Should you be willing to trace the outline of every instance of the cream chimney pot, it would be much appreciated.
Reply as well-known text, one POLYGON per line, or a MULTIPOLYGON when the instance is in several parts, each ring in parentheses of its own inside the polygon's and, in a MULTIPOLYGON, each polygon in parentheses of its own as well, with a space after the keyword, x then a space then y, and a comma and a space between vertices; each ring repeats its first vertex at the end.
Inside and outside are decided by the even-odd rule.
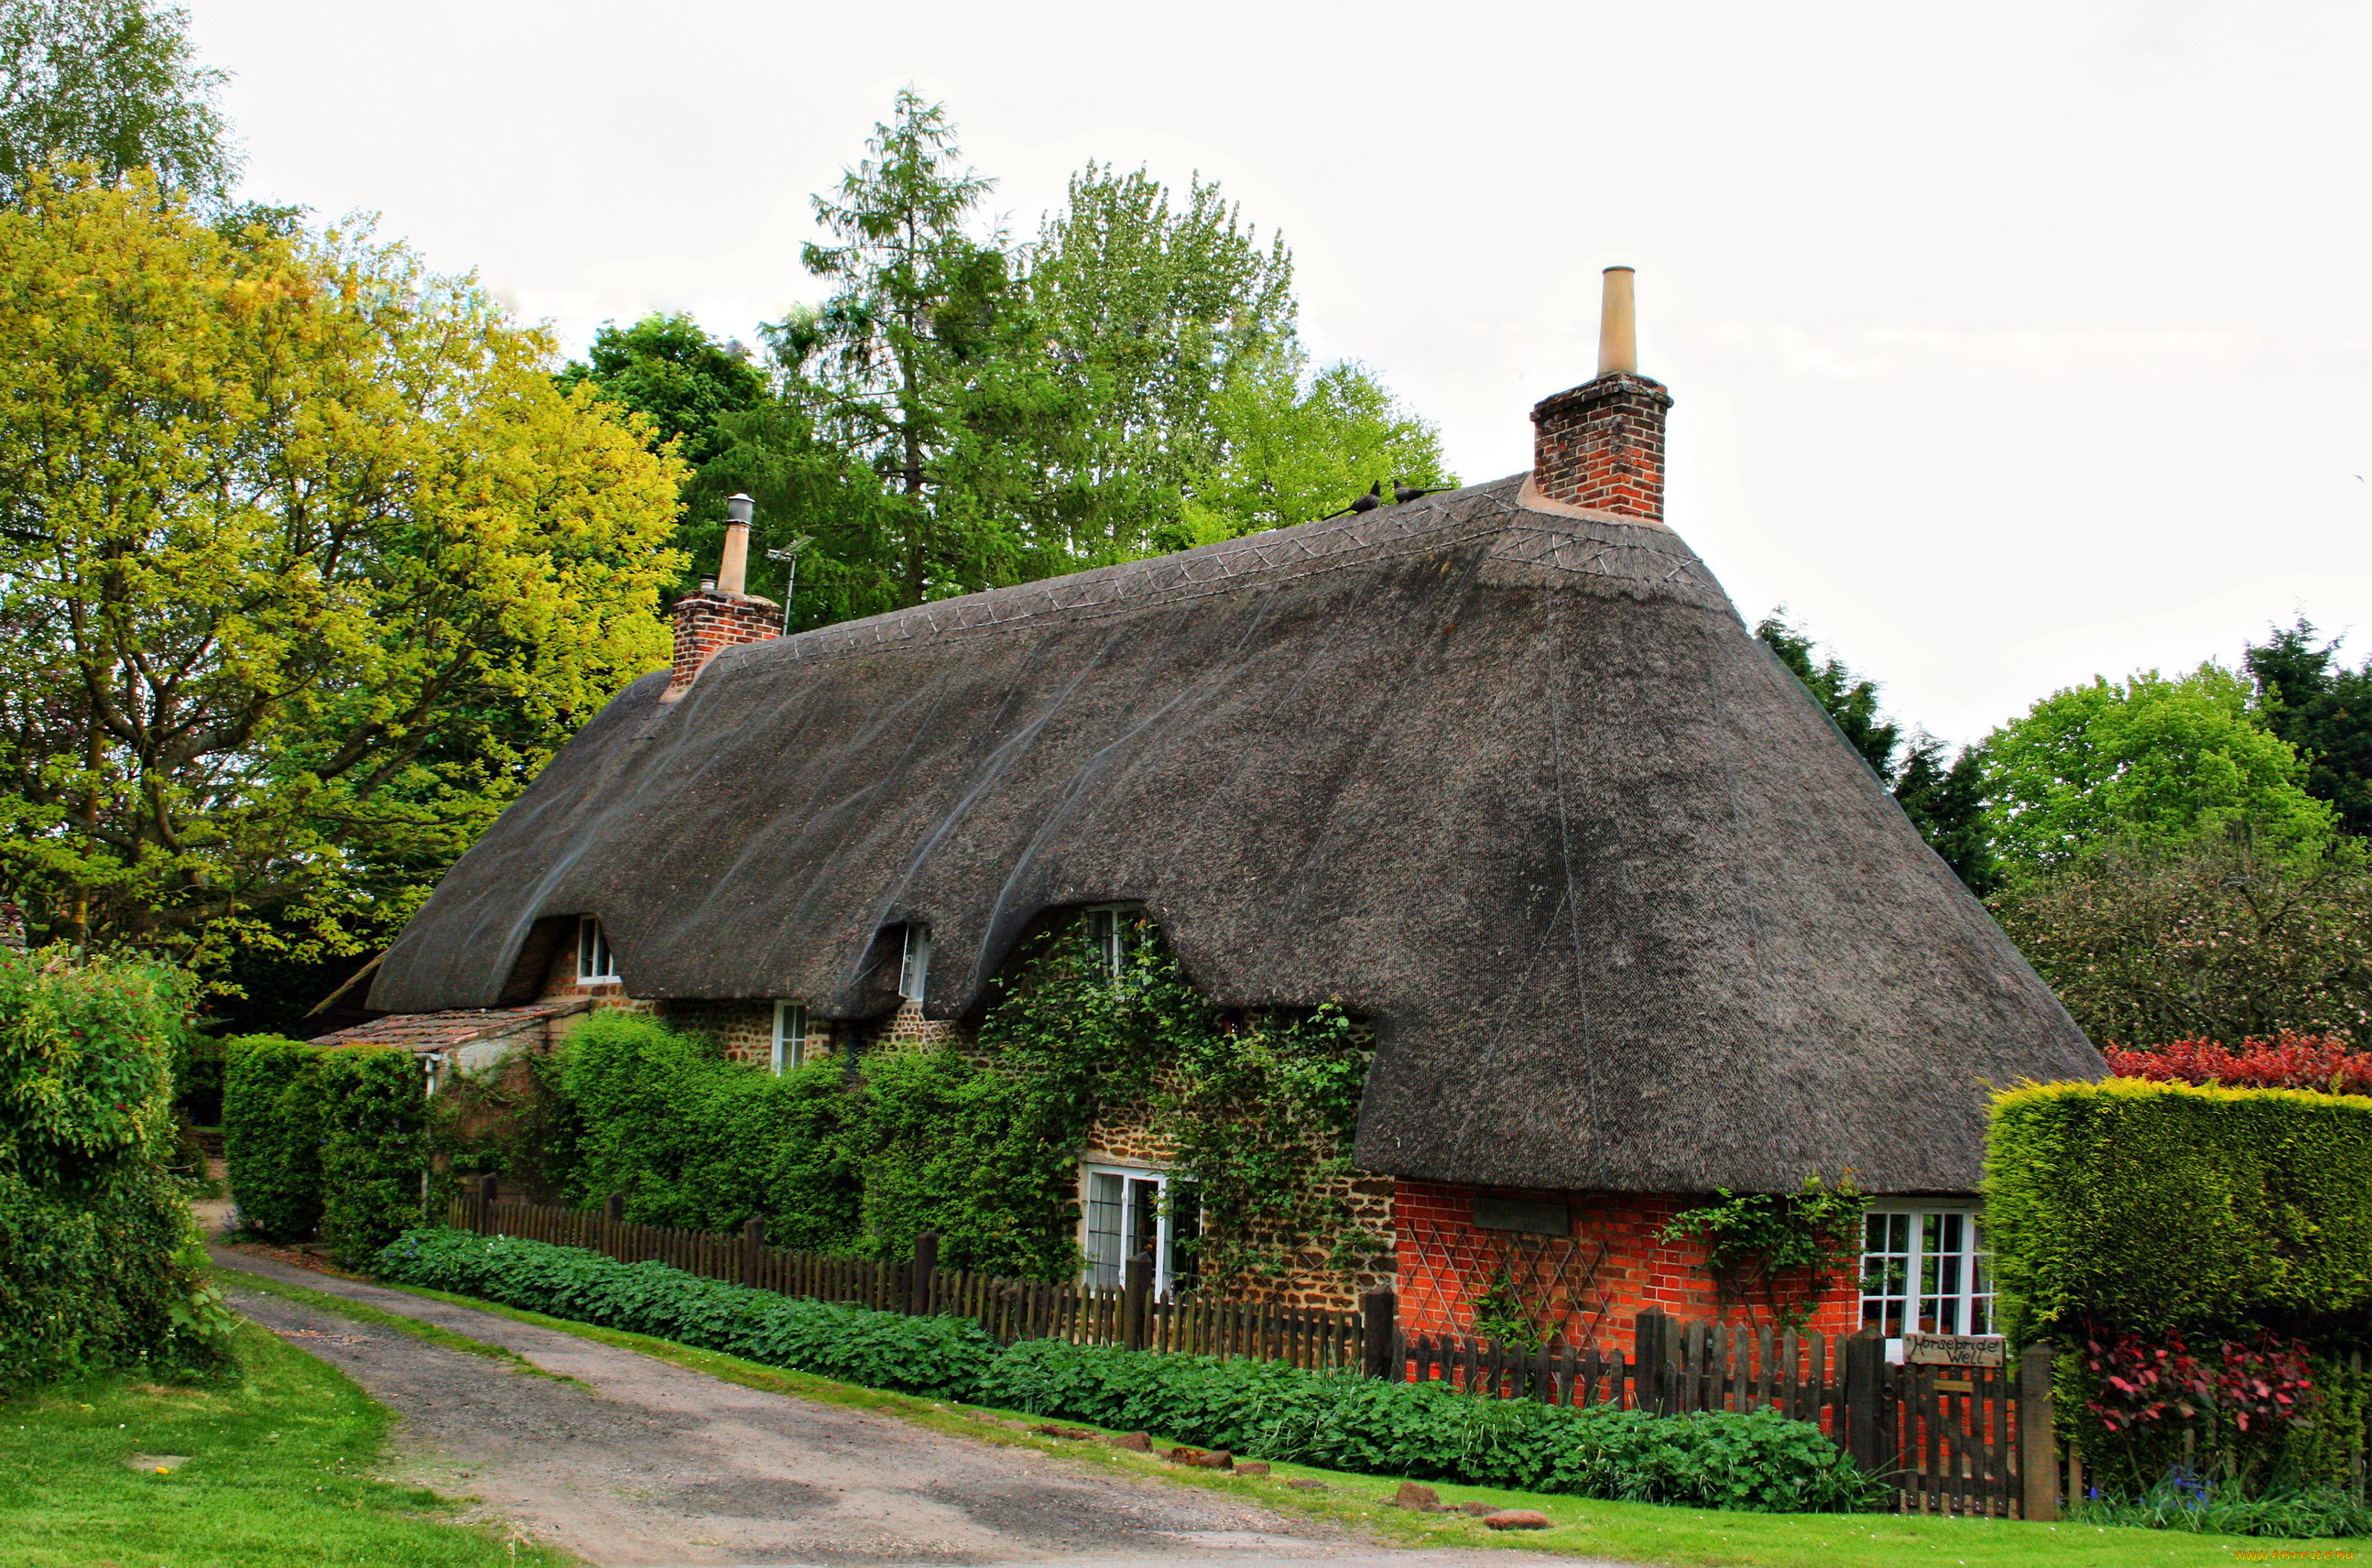
POLYGON ((740 596, 746 593, 746 573, 750 529, 754 509, 753 498, 745 494, 737 494, 727 500, 727 517, 717 583, 718 591, 728 595, 740 596))
POLYGON ((1604 269, 1600 338, 1598 375, 1637 375, 1637 360, 1634 285, 1634 270, 1627 266, 1614 266, 1604 269))

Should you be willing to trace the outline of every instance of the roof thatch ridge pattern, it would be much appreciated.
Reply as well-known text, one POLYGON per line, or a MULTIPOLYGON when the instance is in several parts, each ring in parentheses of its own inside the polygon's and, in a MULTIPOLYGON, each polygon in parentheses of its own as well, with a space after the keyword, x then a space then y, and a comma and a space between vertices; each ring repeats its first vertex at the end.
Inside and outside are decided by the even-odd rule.
POLYGON ((1247 577, 1268 576, 1279 582, 1440 549, 1479 535, 1504 534, 1495 560, 1596 578, 1631 591, 1657 592, 1735 615, 1725 595, 1692 551, 1669 530, 1531 511, 1516 501, 1524 476, 1517 475, 1418 501, 1024 585, 945 599, 727 651, 743 659, 805 661, 850 655, 889 645, 1033 628, 1052 620, 1074 621, 1239 587, 1247 577))

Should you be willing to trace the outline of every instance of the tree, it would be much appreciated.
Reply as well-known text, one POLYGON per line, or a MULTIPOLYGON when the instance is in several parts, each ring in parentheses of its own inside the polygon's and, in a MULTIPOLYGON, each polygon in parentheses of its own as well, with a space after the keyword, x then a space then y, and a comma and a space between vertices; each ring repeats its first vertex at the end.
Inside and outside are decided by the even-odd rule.
POLYGON ((689 315, 653 313, 622 331, 610 321, 597 331, 586 362, 571 362, 559 376, 564 389, 587 382, 600 395, 646 416, 659 442, 675 441, 678 454, 695 468, 715 457, 724 442, 716 424, 724 415, 754 408, 769 395, 766 379, 738 345, 715 343, 689 315))
POLYGON ((1185 515, 1185 499, 1221 470, 1230 448, 1222 400, 1266 369, 1296 369, 1291 257, 1279 236, 1263 244, 1215 184, 1192 179, 1181 207, 1143 168, 1124 175, 1092 163, 1070 180, 1065 206, 1043 219, 1038 240, 1021 259, 1029 304, 1043 330, 1078 439, 1057 449, 1038 482, 1045 528, 1076 567, 1122 560, 1165 547, 1185 515))
POLYGON ((88 172, 32 178, 19 208, 0 216, 0 894, 28 903, 38 929, 81 943, 150 947, 212 968, 234 944, 348 953, 400 924, 449 864, 567 736, 628 679, 668 657, 655 596, 677 564, 666 547, 682 465, 646 449, 647 426, 591 393, 554 387, 548 338, 513 326, 472 284, 429 275, 408 251, 354 238, 219 234, 143 171, 115 184, 88 172))
POLYGON ((1983 816, 1984 774, 1982 755, 1977 748, 1965 748, 1947 761, 1944 743, 1915 726, 1908 733, 1880 712, 1878 684, 1856 674, 1833 655, 1815 663, 1813 640, 1773 612, 1757 626, 1756 634, 1797 678, 1888 788, 1926 842, 1972 891, 1982 897, 1997 883, 1997 872, 1983 816))
POLYGON ((2133 1047, 2205 1038, 2232 1047, 2286 1030, 2364 1039, 2372 1019, 2372 863, 2353 839, 2305 851, 2266 854, 2239 833, 2178 843, 2119 843, 2099 848, 2066 871, 2014 881, 1992 904, 2006 931, 2095 1041, 2133 1047))
POLYGON ((1395 482, 1430 489, 1454 487, 1458 482, 1443 462, 1438 428, 1401 406, 1374 376, 1357 363, 1341 362, 1313 372, 1296 343, 1261 364, 1245 368, 1218 389, 1212 401, 1217 460, 1193 477, 1181 529, 1162 531, 1160 542, 1174 549, 1334 516, 1379 481, 1389 494, 1395 482))
POLYGON ((2172 680, 2152 671, 2064 690, 2035 703, 2027 715, 1999 728, 1984 742, 1988 828, 2007 875, 2033 875, 2070 865, 2093 848, 2119 843, 2171 849, 2241 830, 2250 834, 2258 854, 2270 857, 2313 851, 2332 832, 2332 809, 2303 788, 2305 770, 2292 746, 2265 727, 2248 680, 2210 662, 2172 680))
POLYGON ((785 377, 785 400, 810 422, 817 436, 878 475, 881 493, 861 507, 884 533, 875 593, 886 608, 908 606, 1042 573, 1016 570, 1028 547, 1020 530, 1035 405, 1051 397, 998 235, 976 240, 964 224, 994 182, 959 166, 960 152, 944 110, 906 89, 898 94, 891 122, 878 124, 865 157, 832 193, 813 198, 816 215, 837 243, 805 247, 807 270, 837 285, 820 310, 796 313, 764 331, 785 377))
POLYGON ((145 0, 0 0, 0 199, 21 200, 30 175, 54 159, 95 165, 103 179, 118 180, 134 168, 152 168, 162 183, 215 202, 227 197, 240 164, 217 101, 227 74, 195 64, 186 10, 145 0))
POLYGON ((2259 710, 2271 731, 2293 746, 2306 764, 2305 789, 2334 807, 2342 829, 2354 835, 2372 834, 2372 660, 2353 670, 2338 659, 2338 641, 2317 647, 2315 628, 2301 616, 2290 629, 2274 628, 2267 643, 2247 646, 2244 666, 2255 683, 2259 710))

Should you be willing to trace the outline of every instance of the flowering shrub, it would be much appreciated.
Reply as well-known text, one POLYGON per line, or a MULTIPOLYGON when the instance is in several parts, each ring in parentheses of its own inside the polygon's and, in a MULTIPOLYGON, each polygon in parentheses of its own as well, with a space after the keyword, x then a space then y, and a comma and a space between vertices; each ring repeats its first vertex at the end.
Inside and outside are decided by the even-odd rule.
POLYGON ((2250 1038, 2236 1051, 2212 1040, 2182 1040, 2140 1051, 2108 1046, 2103 1052, 2112 1072, 2120 1076, 2156 1081, 2372 1095, 2372 1051, 2351 1051, 2345 1039, 2284 1030, 2270 1038, 2250 1038))

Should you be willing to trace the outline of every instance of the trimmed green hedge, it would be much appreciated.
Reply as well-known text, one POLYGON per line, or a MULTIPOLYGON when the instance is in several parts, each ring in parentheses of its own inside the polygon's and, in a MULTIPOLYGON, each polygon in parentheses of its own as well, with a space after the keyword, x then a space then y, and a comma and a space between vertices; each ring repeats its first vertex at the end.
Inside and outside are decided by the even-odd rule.
POLYGON ((970 1320, 912 1317, 781 1295, 694 1276, 656 1262, 627 1264, 583 1249, 445 1229, 420 1229, 397 1237, 378 1257, 378 1273, 390 1281, 467 1295, 553 1316, 649 1335, 873 1388, 939 1398, 968 1398, 999 1350, 994 1341, 970 1320))
POLYGON ((1767 1412, 1674 1417, 1471 1398, 1436 1384, 1396 1384, 1285 1365, 1029 1342, 1003 1349, 970 1320, 905 1316, 782 1296, 690 1275, 657 1263, 623 1264, 581 1249, 445 1230, 418 1230, 400 1238, 380 1255, 383 1277, 692 1344, 858 1384, 1158 1433, 1170 1440, 1373 1474, 1457 1481, 1567 1493, 1763 1511, 1839 1510, 1861 1506, 1872 1490, 1844 1455, 1810 1425, 1767 1412))
POLYGON ((326 1134, 319 1050, 278 1035, 236 1037, 225 1041, 224 1144, 231 1192, 242 1231, 265 1238, 283 1241, 308 1239, 319 1228, 322 1215, 321 1147, 326 1134))
POLYGON ((319 1048, 277 1036, 250 1036, 226 1040, 225 1148, 231 1189, 243 1231, 272 1240, 295 1241, 320 1236, 338 1262, 359 1267, 396 1236, 423 1220, 423 1178, 429 1157, 424 1070, 413 1052, 380 1047, 319 1048))
POLYGON ((410 1051, 351 1047, 321 1054, 317 1077, 326 1105, 322 1116, 320 1235, 334 1260, 349 1267, 362 1268, 394 1237, 423 1221, 424 1174, 427 1159, 424 1067, 410 1051))
POLYGON ((184 1024, 183 980, 163 967, 112 958, 72 962, 60 949, 32 955, 0 947, 0 1389, 122 1365, 204 1369, 225 1359, 229 1315, 205 1283, 184 1187, 166 1170, 176 1145, 170 1107, 175 1040, 184 1024))
POLYGON ((2242 1333, 2263 1328, 2306 1336, 2372 1310, 2372 1098, 2115 1079, 2103 1083, 2032 1086, 1996 1096, 1987 1144, 1986 1220, 2006 1330, 2020 1342, 2063 1336, 2089 1322, 2141 1332, 2242 1333))

